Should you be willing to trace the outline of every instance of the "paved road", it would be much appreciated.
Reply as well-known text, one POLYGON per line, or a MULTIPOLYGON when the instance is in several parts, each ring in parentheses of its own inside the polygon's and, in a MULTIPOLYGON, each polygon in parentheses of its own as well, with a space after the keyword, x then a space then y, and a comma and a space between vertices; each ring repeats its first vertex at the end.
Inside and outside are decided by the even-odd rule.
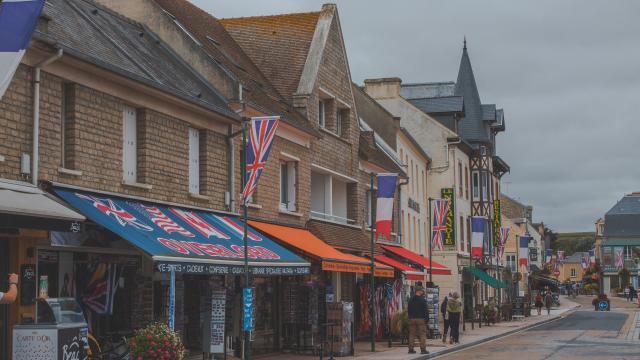
POLYGON ((466 360, 473 359, 509 360, 513 359, 524 360, 560 359, 564 360, 579 359, 640 359, 640 342, 635 342, 624 340, 623 327, 630 314, 619 312, 598 312, 583 310, 572 313, 566 317, 501 339, 445 356, 439 357, 439 359, 453 360, 462 359, 466 360))

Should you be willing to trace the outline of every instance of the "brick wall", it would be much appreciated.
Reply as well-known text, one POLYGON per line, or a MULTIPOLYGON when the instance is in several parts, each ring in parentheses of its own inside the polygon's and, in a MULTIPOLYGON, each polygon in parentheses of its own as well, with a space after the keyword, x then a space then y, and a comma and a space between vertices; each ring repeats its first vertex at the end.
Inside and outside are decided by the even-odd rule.
MULTIPOLYGON (((202 170, 203 195, 209 196, 208 200, 196 199, 189 196, 188 187, 188 122, 164 115, 150 109, 138 109, 138 181, 152 185, 151 191, 122 185, 122 113, 125 100, 77 84, 66 87, 69 99, 66 103, 66 168, 83 172, 81 176, 71 175, 58 171, 62 164, 62 95, 64 80, 43 71, 41 80, 40 180, 53 181, 105 191, 109 191, 190 205, 224 209, 224 193, 227 188, 226 147, 224 135, 210 130, 202 130, 201 148, 206 151, 200 154, 204 158, 202 170)), ((31 69, 21 64, 0 105, 0 153, 6 160, 0 163, 0 177, 11 179, 20 179, 20 153, 31 153, 32 139, 32 100, 31 69)))
MULTIPOLYGON (((309 217, 311 203, 310 188, 311 184, 310 161, 310 149, 276 135, 266 167, 261 176, 254 198, 254 203, 259 207, 249 207, 248 213, 249 217, 282 224, 290 224, 296 226, 304 226, 309 217), (280 211, 280 160, 287 160, 286 155, 294 156, 300 159, 297 164, 296 183, 296 212, 300 215, 289 214, 280 211)), ((242 138, 238 136, 235 140, 236 156, 235 172, 236 180, 236 211, 241 211, 241 192, 240 151, 242 143, 242 138)))

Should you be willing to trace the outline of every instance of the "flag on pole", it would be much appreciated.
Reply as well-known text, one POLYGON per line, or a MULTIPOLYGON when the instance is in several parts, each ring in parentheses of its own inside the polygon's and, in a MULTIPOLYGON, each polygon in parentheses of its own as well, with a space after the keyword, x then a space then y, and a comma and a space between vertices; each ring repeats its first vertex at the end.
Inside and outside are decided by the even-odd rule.
POLYGON ((433 205, 434 207, 432 217, 433 217, 432 224, 432 236, 431 243, 432 249, 437 250, 444 250, 444 246, 443 242, 445 237, 445 231, 447 230, 446 221, 446 217, 449 211, 449 200, 445 199, 433 199, 433 205))
POLYGON ((581 261, 581 265, 583 270, 586 270, 589 266, 589 261, 590 261, 588 252, 583 252, 582 254, 581 261))
POLYGON ((564 260, 565 258, 564 254, 565 252, 561 250, 558 250, 557 253, 557 259, 560 261, 564 260))
POLYGON ((483 242, 484 238, 485 226, 486 219, 483 217, 472 217, 472 224, 471 253, 471 257, 483 257, 483 242))
POLYGON ((397 182, 398 174, 394 173, 382 173, 377 175, 377 181, 378 187, 377 191, 376 212, 376 240, 381 236, 379 235, 384 235, 387 240, 391 239, 392 218, 393 212, 394 198, 397 182))
POLYGON ((546 264, 550 264, 552 259, 552 249, 546 249, 545 252, 545 262, 546 264))
POLYGON ((242 193, 244 203, 246 203, 250 197, 255 191, 260 177, 264 170, 273 142, 279 122, 279 116, 272 116, 268 117, 252 117, 249 124, 249 130, 245 152, 246 156, 246 161, 245 186, 242 193))
POLYGON ((624 266, 624 247, 616 247, 614 248, 615 258, 615 266, 619 268, 623 268, 624 266))
POLYGON ((4 0, 0 5, 0 98, 1 100, 12 79, 17 68, 20 63, 22 58, 26 51, 44 4, 44 0, 4 0))
POLYGON ((595 257, 595 253, 593 249, 592 249, 590 250, 589 251, 589 258, 590 262, 589 262, 591 266, 595 266, 596 262, 595 257))
POLYGON ((504 254, 504 249, 505 251, 506 244, 510 230, 510 228, 506 227, 501 227, 500 230, 500 237, 498 251, 498 258, 500 258, 501 259, 504 254))
POLYGON ((527 266, 528 264, 528 260, 529 250, 528 246, 530 237, 528 236, 520 236, 519 239, 519 265, 527 266))

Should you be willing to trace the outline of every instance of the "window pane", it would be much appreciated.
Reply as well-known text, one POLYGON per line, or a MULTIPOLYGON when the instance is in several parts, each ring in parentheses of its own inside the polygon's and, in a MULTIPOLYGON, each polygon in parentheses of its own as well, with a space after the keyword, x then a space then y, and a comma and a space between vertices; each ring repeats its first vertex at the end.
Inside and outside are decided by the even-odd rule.
POLYGON ((280 203, 286 206, 287 205, 288 189, 288 170, 287 163, 284 162, 280 164, 280 203))

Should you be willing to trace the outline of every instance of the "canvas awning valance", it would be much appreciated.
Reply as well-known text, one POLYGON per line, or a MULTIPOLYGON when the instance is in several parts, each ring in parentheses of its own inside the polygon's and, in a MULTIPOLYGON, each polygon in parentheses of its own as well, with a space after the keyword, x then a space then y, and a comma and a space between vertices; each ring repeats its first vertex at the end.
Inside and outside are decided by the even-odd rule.
POLYGON ((506 284, 504 282, 497 279, 488 274, 482 270, 476 267, 472 266, 468 266, 463 269, 468 271, 480 280, 484 282, 488 285, 497 289, 506 288, 506 284))

